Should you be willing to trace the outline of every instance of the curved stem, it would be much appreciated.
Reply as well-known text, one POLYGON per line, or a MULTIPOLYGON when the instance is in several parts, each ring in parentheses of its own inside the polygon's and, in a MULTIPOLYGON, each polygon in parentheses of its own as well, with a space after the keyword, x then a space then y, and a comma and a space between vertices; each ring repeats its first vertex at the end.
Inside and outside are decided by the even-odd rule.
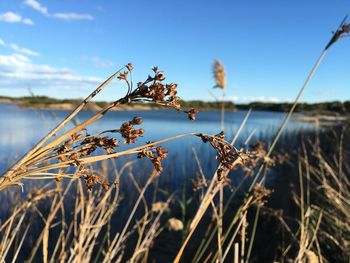
POLYGON ((124 65, 124 67, 120 69, 112 75, 87 97, 77 106, 75 110, 74 109, 70 115, 69 115, 60 123, 53 129, 42 139, 30 150, 23 156, 21 160, 16 163, 6 172, 5 173, 1 179, 3 180, 9 176, 13 173, 22 165, 36 152, 52 137, 56 135, 56 133, 60 130, 80 112, 86 104, 90 101, 110 83, 125 67, 124 65))

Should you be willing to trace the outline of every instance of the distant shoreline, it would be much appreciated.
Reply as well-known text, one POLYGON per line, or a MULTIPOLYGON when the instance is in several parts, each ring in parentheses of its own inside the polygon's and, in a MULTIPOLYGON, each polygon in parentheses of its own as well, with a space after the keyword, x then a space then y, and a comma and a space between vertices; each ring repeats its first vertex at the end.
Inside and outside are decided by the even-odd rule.
MULTIPOLYGON (((0 96, 0 103, 13 103, 17 104, 19 108, 29 109, 52 110, 74 110, 80 103, 83 99, 59 99, 51 98, 44 96, 20 97, 21 98, 8 97, 0 96)), ((184 109, 188 109, 193 108, 200 110, 221 110, 221 102, 213 102, 191 101, 192 102, 181 101, 181 104, 184 109)), ((148 103, 135 103, 131 104, 121 104, 111 110, 163 110, 167 107, 163 107, 156 104, 148 103)), ((90 102, 85 106, 84 110, 96 111, 100 110, 108 104, 108 102, 102 101, 98 101, 96 102, 90 102)), ((236 111, 237 107, 231 102, 225 102, 225 111, 236 111)))
MULTIPOLYGON (((0 103, 10 103, 15 104, 21 109, 42 110, 63 110, 69 111, 73 110, 77 107, 78 103, 58 103, 42 104, 38 103, 34 104, 23 104, 17 101, 13 100, 0 99, 0 103)), ((132 110, 151 110, 156 109, 150 105, 135 105, 131 106, 127 105, 118 105, 118 106, 111 109, 111 110, 115 111, 132 110)), ((102 107, 93 102, 91 102, 82 110, 93 111, 98 111, 102 109, 102 107)))
MULTIPOLYGON (((301 121, 317 125, 324 126, 334 125, 350 121, 350 101, 342 102, 335 102, 313 103, 315 104, 303 103, 297 105, 296 112, 302 114, 302 116, 293 116, 293 120, 301 121)), ((36 96, 15 98, 11 97, 0 96, 0 103, 14 103, 20 108, 26 109, 43 110, 74 110, 81 101, 81 99, 57 99, 44 96, 36 96)), ((225 102, 225 110, 228 111, 247 110, 251 108, 255 110, 275 112, 286 112, 291 108, 291 103, 274 103, 254 102, 247 104, 235 104, 232 102, 225 102)), ((212 111, 221 110, 221 106, 222 102, 218 101, 213 102, 197 101, 181 101, 181 105, 186 109, 194 108, 200 111, 212 111)), ((128 110, 161 110, 165 108, 154 104, 138 104, 123 105, 119 105, 111 110, 119 111, 128 110)), ((99 111, 109 103, 107 102, 100 101, 98 102, 91 102, 86 105, 84 110, 93 111, 99 111)))

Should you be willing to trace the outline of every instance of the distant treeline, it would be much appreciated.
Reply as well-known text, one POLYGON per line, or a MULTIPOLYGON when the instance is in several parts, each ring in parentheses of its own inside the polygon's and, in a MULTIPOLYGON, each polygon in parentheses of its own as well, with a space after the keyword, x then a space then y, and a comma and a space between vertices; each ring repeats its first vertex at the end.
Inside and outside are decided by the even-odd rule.
MULTIPOLYGON (((331 101, 333 102, 311 103, 299 103, 296 108, 296 112, 314 111, 321 112, 350 112, 350 101, 341 102, 339 101, 331 101)), ((285 112, 289 111, 292 106, 292 103, 278 103, 258 102, 254 102, 246 104, 235 104, 232 102, 225 102, 225 110, 246 110, 250 108, 257 110, 274 111, 285 112)), ((193 101, 182 101, 182 105, 185 107, 193 107, 199 109, 217 110, 221 109, 222 102, 215 102, 193 101)))
MULTIPOLYGON (((15 97, 17 98, 12 97, 0 96, 0 101, 3 100, 8 100, 19 104, 22 106, 26 107, 26 106, 30 107, 30 106, 34 107, 37 105, 41 105, 62 104, 76 104, 80 103, 83 99, 58 99, 45 96, 35 96, 15 97)), ((97 105, 102 107, 106 105, 108 103, 106 102, 100 101, 102 102, 95 102, 97 105)))
MULTIPOLYGON (((183 108, 194 108, 200 110, 217 110, 221 109, 222 105, 222 102, 217 101, 213 102, 200 101, 200 100, 185 101, 181 100, 181 104, 183 108)), ((229 111, 233 111, 238 109, 237 108, 236 105, 232 102, 225 102, 225 110, 229 111)))
MULTIPOLYGON (((19 104, 23 106, 31 106, 40 105, 61 104, 67 103, 71 104, 78 104, 82 99, 58 99, 52 98, 45 96, 31 96, 14 98, 12 97, 0 96, 0 101, 3 100, 11 101, 19 104)), ((341 102, 339 101, 331 101, 333 102, 311 103, 301 103, 297 105, 296 110, 298 112, 314 111, 321 112, 338 112, 343 113, 350 112, 350 101, 341 102)), ((247 104, 235 104, 232 102, 225 102, 225 110, 232 111, 252 108, 256 110, 275 111, 284 112, 288 111, 292 105, 291 103, 276 103, 254 102, 247 104)), ((210 102, 197 100, 190 101, 181 101, 181 105, 186 109, 191 108, 195 108, 199 110, 220 110, 222 103, 219 101, 210 102)), ((94 103, 98 105, 98 106, 103 107, 108 103, 103 101, 99 101, 94 103)), ((154 108, 154 105, 150 105, 150 107, 154 108)))
MULTIPOLYGON (((341 113, 350 112, 350 101, 341 102, 339 101, 331 101, 333 102, 311 103, 299 103, 296 108, 297 113, 298 112, 315 111, 320 112, 339 112, 341 113)), ((292 107, 292 103, 271 103, 257 102, 253 102, 248 104, 236 104, 237 109, 247 109, 251 108, 260 110, 273 111, 287 112, 292 107)))

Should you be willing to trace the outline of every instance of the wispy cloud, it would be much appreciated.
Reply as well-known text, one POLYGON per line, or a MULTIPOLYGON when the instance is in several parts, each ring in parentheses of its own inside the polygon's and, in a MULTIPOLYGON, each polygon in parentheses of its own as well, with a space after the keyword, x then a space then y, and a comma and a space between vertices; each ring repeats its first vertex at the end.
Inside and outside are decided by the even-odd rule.
POLYGON ((40 54, 39 53, 26 48, 20 47, 18 45, 14 44, 10 44, 10 48, 14 50, 15 51, 22 53, 29 56, 40 56, 40 54))
POLYGON ((233 96, 226 99, 236 102, 248 103, 253 102, 272 102, 276 103, 281 101, 280 100, 278 97, 272 96, 233 96))
POLYGON ((21 47, 16 44, 12 43, 10 44, 6 43, 3 39, 0 39, 0 46, 8 47, 17 52, 21 53, 25 55, 32 56, 40 56, 40 54, 38 52, 31 50, 27 48, 21 47))
POLYGON ((53 88, 59 90, 63 88, 72 90, 72 91, 80 87, 92 88, 103 81, 99 78, 86 76, 82 76, 73 72, 73 71, 67 68, 59 68, 41 64, 36 64, 27 56, 19 54, 12 54, 10 55, 0 55, 0 89, 10 89, 8 88, 16 89, 25 87, 29 85, 36 88, 53 88))
POLYGON ((28 25, 32 25, 34 24, 32 20, 27 18, 24 18, 20 15, 16 13, 10 12, 0 13, 0 21, 8 23, 22 23, 28 25))
POLYGON ((96 68, 103 69, 109 69, 115 67, 116 65, 113 61, 106 59, 101 58, 97 56, 83 56, 83 58, 84 60, 92 63, 96 68))
POLYGON ((48 9, 44 6, 41 5, 38 1, 34 0, 25 0, 24 4, 43 14, 46 15, 50 14, 48 13, 48 9))
POLYGON ((52 13, 54 14, 49 13, 48 8, 44 6, 39 2, 36 0, 25 0, 24 3, 26 5, 46 16, 55 18, 63 20, 93 20, 94 18, 93 16, 89 14, 85 14, 70 12, 62 12, 52 13))
POLYGON ((55 19, 56 18, 64 20, 92 20, 95 18, 92 15, 88 14, 69 13, 55 13, 52 15, 55 19))

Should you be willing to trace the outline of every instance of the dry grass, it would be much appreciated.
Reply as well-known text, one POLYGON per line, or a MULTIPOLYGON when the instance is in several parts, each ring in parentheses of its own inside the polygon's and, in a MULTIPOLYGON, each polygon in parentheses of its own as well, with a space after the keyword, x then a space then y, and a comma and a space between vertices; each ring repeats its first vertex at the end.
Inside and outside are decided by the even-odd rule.
MULTIPOLYGON (((123 123, 119 128, 105 131, 99 134, 88 134, 87 127, 101 118, 111 109, 121 104, 140 103, 153 103, 185 113, 189 119, 194 120, 197 113, 196 109, 184 110, 179 103, 176 84, 164 84, 164 74, 155 67, 151 76, 133 88, 132 65, 128 64, 109 78, 83 101, 75 110, 0 178, 0 191, 13 186, 24 186, 24 179, 56 179, 55 187, 44 187, 13 209, 11 216, 2 223, 0 229, 0 261, 19 260, 50 262, 148 262, 152 248, 161 234, 166 231, 183 232, 183 239, 174 257, 174 262, 250 262, 260 210, 271 193, 264 185, 268 169, 277 163, 277 159, 272 153, 302 94, 330 46, 349 33, 350 26, 343 21, 321 55, 299 92, 293 105, 268 149, 261 143, 254 144, 251 149, 236 149, 233 145, 246 121, 241 126, 231 143, 227 142, 223 131, 215 135, 197 133, 183 134, 138 146, 133 145, 145 131, 140 127, 143 118, 137 117, 123 123), (168 151, 160 145, 172 140, 176 140, 188 136, 194 136, 211 145, 216 152, 216 158, 219 163, 214 175, 205 175, 197 155, 196 160, 200 173, 195 182, 196 191, 200 192, 198 203, 187 222, 171 215, 171 205, 176 196, 170 193, 164 201, 153 198, 150 203, 146 195, 154 185, 154 194, 158 191, 156 182, 163 169, 162 162, 168 156, 168 151), (111 103, 88 119, 67 131, 63 129, 89 102, 115 78, 125 82, 127 89, 126 96, 111 103), (148 158, 154 167, 142 186, 132 171, 133 162, 124 164, 119 169, 112 164, 115 176, 112 180, 106 173, 107 169, 97 173, 92 164, 127 155, 135 155, 139 158, 148 158), (112 231, 113 219, 122 200, 120 178, 126 171, 138 196, 130 205, 126 220, 121 228, 116 231, 112 231), (242 167, 247 176, 253 176, 249 189, 239 205, 228 214, 229 203, 243 187, 243 183, 235 189, 225 203, 225 194, 232 186, 227 174, 238 167, 242 167), (42 227, 30 249, 30 253, 22 250, 33 224, 23 224, 30 214, 35 214, 40 220, 42 227), (46 212, 40 210, 37 204, 48 198, 50 206, 46 212), (249 224, 251 210, 257 211, 251 228, 249 224), (193 254, 186 251, 189 245, 197 247, 193 254), (206 224, 206 231, 199 233, 202 224, 206 224), (61 187, 66 178, 70 179, 67 186, 61 187)), ((350 197, 349 168, 344 162, 343 149, 339 153, 338 158, 331 164, 316 145, 314 151, 317 161, 316 165, 309 162, 306 153, 299 163, 300 193, 295 199, 300 207, 299 230, 295 233, 285 224, 298 246, 297 252, 292 252, 288 245, 283 256, 297 262, 322 262, 326 259, 320 244, 320 239, 326 240, 341 249, 346 256, 349 251, 349 226, 350 206, 348 201, 350 197), (333 210, 328 211, 310 199, 310 189, 322 190, 322 204, 333 210), (303 189, 305 179, 307 187, 303 189)), ((218 61, 214 67, 216 85, 224 90, 226 83, 224 67, 218 61)))

